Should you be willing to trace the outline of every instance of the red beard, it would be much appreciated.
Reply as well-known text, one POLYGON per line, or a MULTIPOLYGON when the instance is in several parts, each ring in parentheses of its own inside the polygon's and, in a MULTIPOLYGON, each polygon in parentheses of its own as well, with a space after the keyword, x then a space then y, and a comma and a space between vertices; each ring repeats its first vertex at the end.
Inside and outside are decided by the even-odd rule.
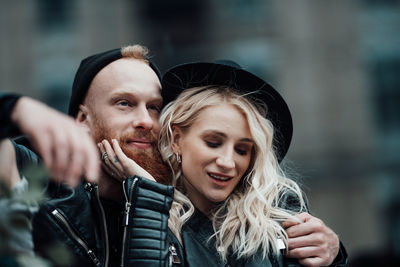
POLYGON ((96 120, 95 127, 92 132, 94 141, 98 143, 105 139, 111 144, 111 139, 116 139, 118 142, 122 150, 126 155, 128 157, 133 160, 139 165, 143 168, 154 177, 157 182, 164 184, 171 184, 172 179, 171 172, 169 168, 162 160, 161 156, 157 147, 157 138, 149 132, 136 131, 124 134, 118 137, 113 131, 106 128, 100 121, 96 120), (144 138, 151 141, 152 149, 149 151, 137 149, 132 149, 127 143, 128 138, 144 138))

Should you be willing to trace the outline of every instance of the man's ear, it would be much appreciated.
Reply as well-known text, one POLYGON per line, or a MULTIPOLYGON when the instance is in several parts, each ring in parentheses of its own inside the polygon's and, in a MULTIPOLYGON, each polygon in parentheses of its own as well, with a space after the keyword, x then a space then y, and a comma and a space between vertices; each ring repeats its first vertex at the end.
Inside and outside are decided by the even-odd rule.
POLYGON ((85 128, 89 131, 91 123, 91 118, 88 107, 85 105, 81 104, 79 107, 79 110, 75 120, 78 124, 79 125, 85 128))
POLYGON ((180 151, 181 149, 180 144, 182 137, 182 131, 179 127, 175 126, 172 126, 172 127, 171 146, 174 153, 179 153, 180 155, 180 151))

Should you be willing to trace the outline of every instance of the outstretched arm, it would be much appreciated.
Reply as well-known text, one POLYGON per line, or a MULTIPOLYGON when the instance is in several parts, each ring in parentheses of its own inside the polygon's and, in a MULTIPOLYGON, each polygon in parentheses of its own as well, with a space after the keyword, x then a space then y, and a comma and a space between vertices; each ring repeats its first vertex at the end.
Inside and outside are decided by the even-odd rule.
POLYGON ((48 170, 51 177, 58 181, 66 182, 71 185, 76 185, 82 176, 86 177, 88 180, 93 181, 98 177, 99 170, 98 151, 91 137, 80 127, 75 122, 72 118, 57 111, 40 102, 28 97, 9 97, 9 95, 2 93, 0 96, 0 102, 9 108, 7 110, 1 109, 8 114, 2 116, 1 121, 2 127, 10 129, 9 133, 2 132, 2 137, 10 137, 19 132, 27 136, 31 139, 34 149, 39 153, 43 160, 45 166, 48 170))

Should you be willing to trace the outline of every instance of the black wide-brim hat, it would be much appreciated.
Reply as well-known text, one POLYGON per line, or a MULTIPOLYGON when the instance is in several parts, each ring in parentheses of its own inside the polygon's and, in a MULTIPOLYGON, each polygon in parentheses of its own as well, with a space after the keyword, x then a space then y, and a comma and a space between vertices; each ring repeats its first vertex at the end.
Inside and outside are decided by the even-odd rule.
POLYGON ((176 99, 180 93, 186 89, 202 86, 217 85, 229 86, 242 94, 257 106, 261 104, 267 106, 267 111, 266 118, 271 121, 274 127, 274 137, 273 144, 278 162, 281 162, 288 150, 291 142, 293 131, 293 126, 291 114, 287 104, 279 93, 269 84, 262 79, 251 73, 243 69, 236 62, 225 60, 223 61, 216 61, 215 63, 203 62, 189 63, 175 66, 168 70, 164 75, 162 79, 162 95, 164 103, 168 103, 176 99))

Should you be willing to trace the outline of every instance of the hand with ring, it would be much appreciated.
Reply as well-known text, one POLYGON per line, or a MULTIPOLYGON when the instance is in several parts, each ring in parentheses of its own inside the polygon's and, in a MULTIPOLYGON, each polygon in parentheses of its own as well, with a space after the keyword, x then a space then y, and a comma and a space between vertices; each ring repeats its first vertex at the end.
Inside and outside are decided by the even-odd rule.
POLYGON ((152 176, 145 170, 134 161, 126 156, 120 147, 117 140, 112 139, 112 145, 106 140, 104 140, 98 144, 101 154, 102 166, 105 171, 111 176, 121 181, 125 180, 127 177, 137 175, 146 178, 150 180, 155 181, 154 177, 152 176))
POLYGON ((102 162, 106 162, 105 161, 108 157, 107 152, 103 152, 101 156, 101 157, 102 162))

